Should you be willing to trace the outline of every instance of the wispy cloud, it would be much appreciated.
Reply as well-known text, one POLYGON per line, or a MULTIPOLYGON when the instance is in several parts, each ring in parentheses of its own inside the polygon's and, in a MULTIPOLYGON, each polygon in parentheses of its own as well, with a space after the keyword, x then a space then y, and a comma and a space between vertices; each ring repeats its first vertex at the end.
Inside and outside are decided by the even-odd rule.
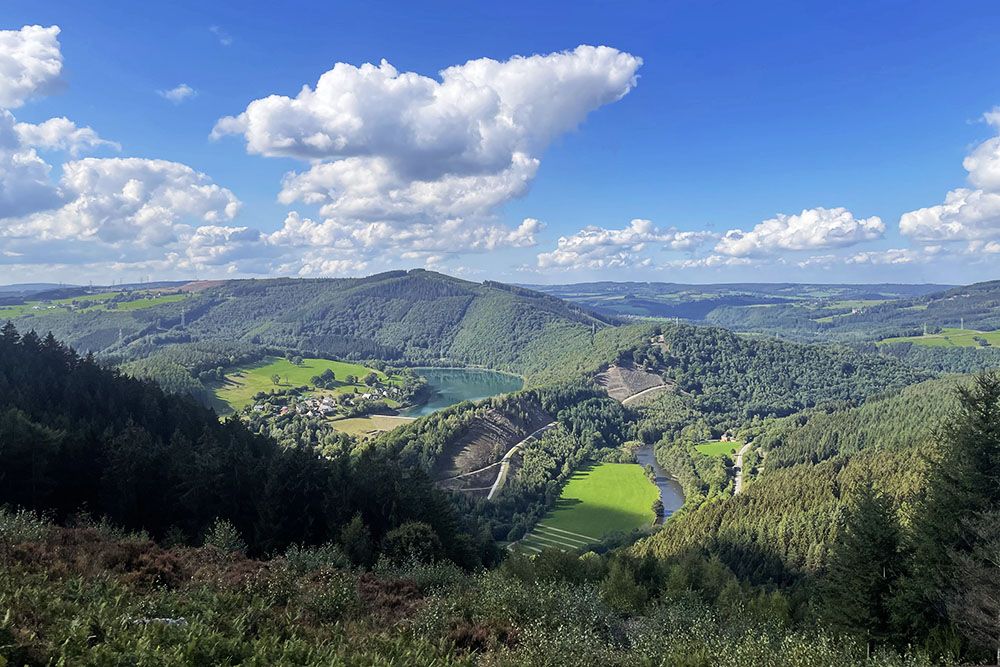
POLYGON ((233 37, 219 26, 214 25, 209 27, 209 31, 215 35, 222 46, 230 46, 233 42, 233 37))
POLYGON ((197 96, 197 91, 185 83, 182 83, 177 86, 168 90, 158 90, 157 94, 175 104, 179 104, 186 100, 197 96))

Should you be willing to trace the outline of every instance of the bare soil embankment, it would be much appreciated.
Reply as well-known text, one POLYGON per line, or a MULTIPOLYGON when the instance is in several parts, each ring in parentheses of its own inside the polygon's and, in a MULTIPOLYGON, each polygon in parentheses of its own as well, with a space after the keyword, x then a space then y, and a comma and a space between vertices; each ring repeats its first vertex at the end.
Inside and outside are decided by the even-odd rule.
POLYGON ((598 374, 595 378, 597 384, 604 388, 610 397, 622 401, 641 392, 647 391, 659 387, 665 387, 666 383, 658 374, 632 365, 625 366, 615 365, 598 374))
POLYGON ((439 459, 440 463, 434 475, 441 485, 450 489, 488 492, 497 475, 502 458, 511 448, 527 436, 553 420, 540 406, 532 402, 522 406, 516 414, 506 414, 495 409, 488 409, 476 417, 456 440, 448 446, 446 454, 439 459))

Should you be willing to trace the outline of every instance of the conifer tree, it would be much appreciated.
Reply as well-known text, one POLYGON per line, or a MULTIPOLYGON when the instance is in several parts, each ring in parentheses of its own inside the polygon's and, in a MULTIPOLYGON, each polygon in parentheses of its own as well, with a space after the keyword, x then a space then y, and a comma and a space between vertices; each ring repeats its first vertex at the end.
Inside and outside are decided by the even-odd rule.
POLYGON ((945 430, 937 460, 933 462, 926 496, 914 519, 912 572, 906 579, 897 602, 896 613, 903 630, 912 637, 943 636, 950 624, 947 603, 949 593, 961 587, 960 574, 956 565, 962 554, 972 553, 979 540, 968 519, 980 514, 1000 510, 1000 373, 979 375, 970 387, 959 389, 960 411, 945 430))
POLYGON ((870 479, 860 486, 845 513, 845 517, 831 551, 823 599, 823 615, 833 628, 863 636, 869 647, 886 642, 890 635, 892 590, 899 574, 900 529, 892 502, 889 498, 877 493, 870 479))

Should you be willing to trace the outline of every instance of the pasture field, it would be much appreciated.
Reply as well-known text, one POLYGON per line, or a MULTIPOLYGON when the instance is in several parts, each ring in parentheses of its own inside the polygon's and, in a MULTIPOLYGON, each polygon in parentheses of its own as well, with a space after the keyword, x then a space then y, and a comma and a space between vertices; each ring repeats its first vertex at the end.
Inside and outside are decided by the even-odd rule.
MULTIPOLYGON (((170 294, 124 302, 119 302, 115 309, 119 311, 131 311, 144 309, 167 303, 174 303, 182 301, 189 298, 190 294, 180 293, 178 294, 170 294)), ((105 305, 100 307, 102 309, 110 309, 105 305)))
POLYGON ((369 415, 361 417, 356 417, 334 420, 329 423, 334 429, 359 437, 366 437, 377 432, 390 431, 413 420, 415 418, 387 415, 369 415))
POLYGON ((642 467, 636 464, 601 463, 575 473, 563 489, 554 507, 516 547, 533 554, 548 546, 566 550, 577 550, 613 532, 649 527, 655 518, 651 505, 659 496, 659 491, 648 479, 642 467))
POLYGON ((733 456, 744 443, 736 441, 725 442, 718 440, 714 440, 695 445, 695 449, 700 453, 708 456, 719 457, 726 455, 733 456))
POLYGON ((940 333, 934 334, 890 338, 882 340, 877 344, 884 345, 893 343, 908 342, 918 345, 937 347, 979 347, 980 343, 975 338, 985 339, 992 346, 1000 346, 1000 331, 984 332, 966 329, 952 328, 944 328, 940 333))
POLYGON ((887 303, 890 299, 858 299, 854 300, 843 300, 833 301, 823 304, 823 309, 844 309, 846 308, 859 309, 887 303))
POLYGON ((330 368, 335 374, 337 386, 331 390, 321 390, 321 393, 354 393, 356 387, 362 394, 366 389, 362 379, 370 373, 375 372, 384 383, 394 381, 380 371, 353 363, 311 358, 304 358, 302 365, 296 365, 283 358, 269 357, 263 361, 227 373, 225 381, 213 388, 214 397, 234 411, 238 411, 250 403, 256 393, 273 389, 285 389, 311 384, 311 378, 330 368), (348 384, 344 381, 348 375, 354 375, 358 381, 353 384, 348 384), (271 378, 275 375, 279 375, 279 384, 275 384, 271 378))
POLYGON ((189 298, 189 294, 181 293, 152 296, 152 293, 135 294, 140 297, 130 301, 117 302, 114 306, 110 305, 111 300, 122 292, 103 292, 49 301, 28 301, 23 304, 0 307, 0 319, 22 317, 27 315, 51 313, 59 311, 70 312, 118 311, 125 312, 146 309, 162 304, 179 302, 189 298), (70 309, 74 302, 78 305, 75 309, 70 309))

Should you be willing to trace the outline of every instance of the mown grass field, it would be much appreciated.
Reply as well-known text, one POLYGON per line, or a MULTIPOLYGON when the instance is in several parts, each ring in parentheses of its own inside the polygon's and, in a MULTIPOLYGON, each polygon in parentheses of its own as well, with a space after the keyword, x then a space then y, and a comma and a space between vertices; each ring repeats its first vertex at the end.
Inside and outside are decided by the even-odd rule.
POLYGON ((337 430, 347 433, 353 436, 365 437, 373 433, 392 430, 413 420, 413 418, 387 415, 366 415, 368 416, 339 419, 329 423, 337 430))
POLYGON ((935 347, 979 347, 980 343, 974 339, 979 338, 985 339, 992 346, 1000 346, 1000 331, 984 332, 972 330, 955 328, 945 328, 939 333, 925 336, 921 335, 906 337, 887 338, 879 342, 879 346, 894 343, 908 342, 919 345, 935 347))
POLYGON ((726 455, 733 455, 744 444, 741 442, 726 442, 718 440, 714 440, 695 445, 695 449, 700 453, 709 456, 720 457, 726 455))
POLYGON ((296 365, 283 358, 269 357, 261 362, 235 370, 227 374, 225 382, 213 388, 214 397, 234 411, 238 411, 250 403, 256 393, 273 389, 285 389, 311 384, 311 378, 329 369, 334 372, 338 385, 332 390, 323 390, 328 393, 354 393, 356 387, 362 393, 367 389, 362 381, 370 372, 375 372, 383 382, 390 380, 384 373, 358 364, 323 359, 305 358, 301 365, 296 365), (348 384, 344 381, 349 374, 355 376, 358 381, 353 384, 348 384), (272 380, 273 375, 278 375, 280 379, 277 385, 272 380))
POLYGON ((659 497, 659 491, 649 480, 641 466, 634 464, 601 463, 574 474, 564 488, 555 506, 518 545, 519 549, 533 553, 549 546, 570 551, 581 549, 588 544, 598 541, 609 533, 649 527, 655 519, 651 504, 659 497))

